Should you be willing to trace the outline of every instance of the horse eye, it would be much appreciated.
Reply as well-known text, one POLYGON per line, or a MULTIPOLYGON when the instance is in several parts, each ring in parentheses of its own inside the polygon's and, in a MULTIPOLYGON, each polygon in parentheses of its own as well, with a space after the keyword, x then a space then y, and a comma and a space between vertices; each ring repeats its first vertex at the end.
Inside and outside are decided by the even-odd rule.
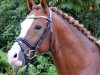
POLYGON ((42 28, 41 25, 37 25, 35 28, 36 30, 40 30, 42 28))

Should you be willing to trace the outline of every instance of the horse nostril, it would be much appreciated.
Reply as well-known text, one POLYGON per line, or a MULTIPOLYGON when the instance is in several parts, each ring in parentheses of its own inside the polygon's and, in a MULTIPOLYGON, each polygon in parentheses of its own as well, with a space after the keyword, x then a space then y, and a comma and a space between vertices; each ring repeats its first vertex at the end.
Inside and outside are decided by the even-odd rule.
POLYGON ((17 54, 15 54, 14 57, 15 59, 17 56, 17 54))

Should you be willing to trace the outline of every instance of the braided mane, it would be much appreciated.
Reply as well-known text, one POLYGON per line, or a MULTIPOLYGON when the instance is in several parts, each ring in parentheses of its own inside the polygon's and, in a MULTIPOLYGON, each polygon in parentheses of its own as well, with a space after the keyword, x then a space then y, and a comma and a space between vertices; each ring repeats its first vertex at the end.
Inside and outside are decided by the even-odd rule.
POLYGON ((86 37, 94 43, 99 47, 100 47, 100 45, 97 41, 95 37, 93 37, 89 31, 85 28, 84 29, 84 25, 79 23, 79 22, 72 17, 67 14, 63 12, 59 9, 58 9, 55 7, 51 7, 50 9, 54 12, 58 14, 59 15, 60 15, 66 20, 80 31, 85 35, 86 35, 86 37))

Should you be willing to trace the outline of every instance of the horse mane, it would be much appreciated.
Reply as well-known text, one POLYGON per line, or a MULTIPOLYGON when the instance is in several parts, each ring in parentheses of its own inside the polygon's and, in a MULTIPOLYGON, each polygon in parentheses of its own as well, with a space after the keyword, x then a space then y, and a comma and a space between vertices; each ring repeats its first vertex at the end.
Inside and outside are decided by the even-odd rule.
POLYGON ((86 35, 86 37, 94 43, 99 47, 100 47, 100 45, 97 41, 95 37, 93 37, 89 31, 85 28, 84 29, 84 25, 82 24, 81 24, 71 16, 70 16, 67 14, 63 12, 59 9, 56 7, 51 7, 50 9, 54 12, 58 14, 59 15, 60 15, 72 25, 77 28, 81 33, 82 31, 82 34, 86 35))

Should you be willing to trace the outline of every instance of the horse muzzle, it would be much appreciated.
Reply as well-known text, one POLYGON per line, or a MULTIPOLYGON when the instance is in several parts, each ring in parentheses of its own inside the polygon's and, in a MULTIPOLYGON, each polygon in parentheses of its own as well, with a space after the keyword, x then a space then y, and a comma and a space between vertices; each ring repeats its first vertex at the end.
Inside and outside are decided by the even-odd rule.
POLYGON ((24 55, 22 51, 21 50, 20 45, 19 47, 18 43, 14 43, 13 48, 12 46, 11 50, 9 50, 7 55, 8 57, 8 62, 13 66, 16 68, 21 67, 23 64, 24 66, 25 60, 24 55))

